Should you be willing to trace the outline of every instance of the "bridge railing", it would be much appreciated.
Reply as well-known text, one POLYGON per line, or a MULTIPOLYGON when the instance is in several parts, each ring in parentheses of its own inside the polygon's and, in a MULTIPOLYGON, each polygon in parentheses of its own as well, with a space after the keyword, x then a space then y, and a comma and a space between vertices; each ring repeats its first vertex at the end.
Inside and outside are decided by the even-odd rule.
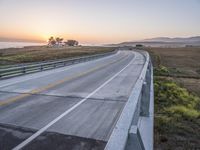
POLYGON ((0 69, 0 79, 3 79, 8 78, 25 74, 27 74, 41 71, 48 70, 56 68, 70 65, 82 62, 84 62, 95 59, 100 58, 102 57, 111 55, 117 52, 118 51, 111 51, 113 52, 108 52, 106 53, 93 55, 80 57, 76 58, 61 60, 48 62, 44 62, 35 64, 23 65, 24 66, 13 67, 5 69, 0 69))
POLYGON ((153 150, 153 105, 154 101, 153 88, 153 71, 151 62, 148 53, 144 51, 140 52, 141 53, 142 53, 146 59, 143 69, 139 77, 125 106, 115 127, 112 132, 107 144, 105 148, 105 150, 153 150))

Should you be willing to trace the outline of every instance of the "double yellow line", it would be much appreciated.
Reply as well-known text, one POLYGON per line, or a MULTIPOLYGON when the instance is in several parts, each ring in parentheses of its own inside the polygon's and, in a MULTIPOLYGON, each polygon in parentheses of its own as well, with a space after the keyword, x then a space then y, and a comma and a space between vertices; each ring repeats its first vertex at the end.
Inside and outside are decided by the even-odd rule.
POLYGON ((32 95, 35 94, 37 94, 44 91, 54 87, 63 83, 67 81, 73 80, 73 79, 81 77, 90 73, 94 72, 99 69, 103 68, 107 66, 115 63, 118 62, 122 61, 123 59, 127 57, 127 55, 126 55, 122 57, 118 60, 116 60, 107 64, 101 65, 84 72, 80 73, 75 76, 67 77, 54 83, 49 84, 43 87, 33 90, 28 93, 22 94, 18 96, 16 96, 9 98, 6 100, 0 100, 0 106, 12 103, 13 102, 17 101, 32 95))

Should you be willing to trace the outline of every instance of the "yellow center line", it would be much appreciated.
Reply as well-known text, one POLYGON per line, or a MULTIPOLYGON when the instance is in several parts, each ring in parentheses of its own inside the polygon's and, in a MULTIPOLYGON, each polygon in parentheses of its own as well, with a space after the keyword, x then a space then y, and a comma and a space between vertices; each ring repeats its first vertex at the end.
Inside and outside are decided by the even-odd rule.
POLYGON ((85 75, 93 72, 104 67, 115 63, 120 61, 124 59, 127 55, 123 56, 125 57, 122 57, 118 60, 111 62, 107 64, 101 65, 84 72, 80 73, 79 74, 75 76, 67 77, 54 83, 51 83, 43 87, 30 91, 30 93, 26 93, 16 96, 9 98, 6 100, 0 100, 0 106, 12 103, 13 102, 17 101, 32 95, 35 94, 39 93, 54 87, 63 83, 67 81, 73 80, 73 79, 84 76, 85 75))

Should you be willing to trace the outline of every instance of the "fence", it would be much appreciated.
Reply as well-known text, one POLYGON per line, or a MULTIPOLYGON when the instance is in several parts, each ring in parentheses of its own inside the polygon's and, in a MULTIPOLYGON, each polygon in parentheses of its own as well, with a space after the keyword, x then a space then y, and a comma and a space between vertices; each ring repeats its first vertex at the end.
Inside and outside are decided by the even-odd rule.
POLYGON ((26 74, 42 71, 56 68, 65 66, 74 64, 91 60, 99 58, 106 56, 108 56, 117 52, 118 51, 114 51, 112 52, 111 52, 100 54, 93 55, 80 57, 76 58, 69 59, 56 61, 48 62, 39 63, 35 64, 24 65, 24 66, 13 67, 5 69, 0 69, 0 79, 3 79, 12 77, 21 75, 26 74))

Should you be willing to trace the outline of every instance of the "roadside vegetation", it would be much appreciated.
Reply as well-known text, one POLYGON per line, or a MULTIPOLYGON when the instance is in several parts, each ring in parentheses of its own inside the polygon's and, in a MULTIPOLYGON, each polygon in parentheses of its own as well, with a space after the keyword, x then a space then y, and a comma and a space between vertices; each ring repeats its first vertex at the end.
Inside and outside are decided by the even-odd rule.
POLYGON ((155 89, 155 122, 154 127, 155 135, 155 149, 169 150, 178 149, 188 150, 191 149, 200 149, 200 110, 200 98, 197 96, 192 94, 186 89, 181 87, 176 83, 173 80, 161 77, 155 77, 155 81, 154 85, 155 89))
POLYGON ((42 61, 47 61, 52 60, 69 58, 81 56, 89 55, 107 52, 113 51, 116 48, 110 47, 105 47, 85 46, 69 46, 59 47, 39 46, 30 46, 32 47, 16 48, 0 49, 0 67, 6 66, 9 65, 24 63, 28 63, 42 61))
POLYGON ((150 54, 153 62, 154 68, 154 77, 155 99, 155 110, 154 139, 155 141, 154 146, 156 150, 172 150, 176 149, 185 150, 193 150, 200 149, 200 96, 200 75, 198 71, 200 67, 200 48, 145 48, 150 54))

